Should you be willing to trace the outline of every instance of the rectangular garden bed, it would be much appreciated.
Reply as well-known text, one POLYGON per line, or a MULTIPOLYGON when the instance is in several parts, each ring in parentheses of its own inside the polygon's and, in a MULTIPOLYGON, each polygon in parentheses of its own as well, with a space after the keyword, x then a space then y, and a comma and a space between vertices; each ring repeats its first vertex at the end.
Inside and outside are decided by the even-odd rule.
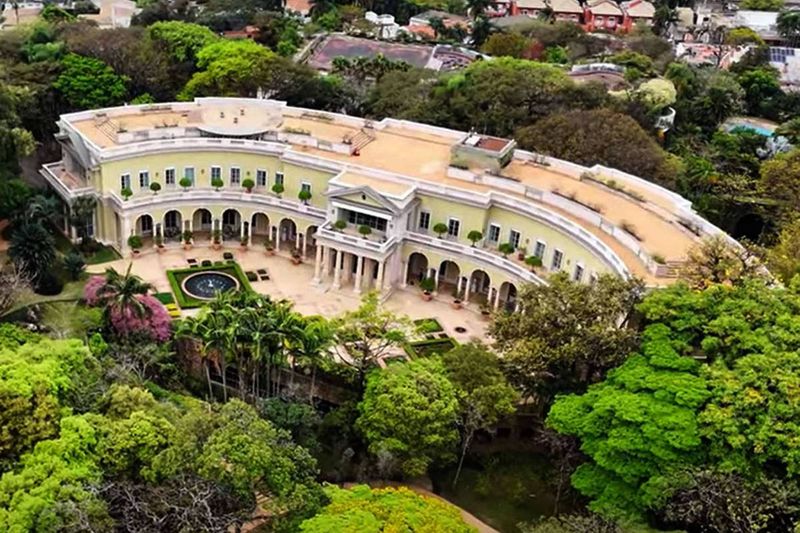
POLYGON ((209 300, 198 299, 184 292, 182 286, 183 282, 188 276, 202 272, 220 272, 234 277, 239 283, 239 290, 252 291, 250 284, 238 263, 233 262, 220 265, 214 265, 203 267, 194 267, 172 270, 168 270, 166 274, 176 301, 179 306, 183 309, 187 309, 200 307, 207 303, 209 300))
POLYGON ((449 337, 437 338, 421 340, 408 343, 404 347, 405 352, 412 358, 421 357, 428 357, 437 354, 443 354, 455 348, 458 344, 455 340, 449 337))

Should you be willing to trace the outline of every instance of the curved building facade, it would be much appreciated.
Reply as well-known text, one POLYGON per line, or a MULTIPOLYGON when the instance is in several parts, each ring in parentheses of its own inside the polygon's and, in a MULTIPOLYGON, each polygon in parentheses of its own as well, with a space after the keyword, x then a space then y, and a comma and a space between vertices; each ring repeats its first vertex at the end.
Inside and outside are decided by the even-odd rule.
POLYGON ((703 236, 722 232, 694 213, 688 200, 644 180, 603 166, 588 168, 516 149, 515 141, 391 119, 376 122, 342 115, 289 107, 278 101, 228 98, 200 98, 192 102, 111 108, 63 115, 58 126, 63 160, 42 166, 41 173, 67 203, 87 193, 99 198, 92 231, 95 238, 126 253, 128 236, 138 234, 149 244, 159 235, 168 246, 181 246, 181 233, 191 230, 195 246, 208 243, 217 229, 227 244, 261 246, 268 239, 281 251, 295 250, 315 265, 314 282, 340 288, 391 290, 432 276, 441 292, 445 285, 467 300, 513 307, 517 287, 524 282, 543 283, 553 271, 565 271, 575 280, 588 282, 601 273, 641 277, 651 286, 671 283, 690 246, 703 236), (533 270, 522 260, 535 254, 543 265, 533 270), (516 251, 504 254, 498 250, 507 242, 516 251))

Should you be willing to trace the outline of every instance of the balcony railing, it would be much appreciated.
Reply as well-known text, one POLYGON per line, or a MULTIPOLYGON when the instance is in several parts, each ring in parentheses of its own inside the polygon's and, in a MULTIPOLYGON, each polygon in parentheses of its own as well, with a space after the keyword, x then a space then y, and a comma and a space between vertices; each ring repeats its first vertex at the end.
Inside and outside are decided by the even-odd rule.
POLYGON ((45 178, 64 199, 70 199, 89 194, 95 194, 96 191, 82 179, 68 172, 64 167, 63 162, 60 161, 43 165, 40 170, 40 174, 45 178))
POLYGON ((397 239, 393 237, 389 238, 382 238, 379 240, 374 237, 370 239, 335 230, 331 227, 331 223, 329 222, 318 228, 316 236, 318 238, 328 239, 337 243, 347 245, 361 249, 371 251, 381 255, 387 254, 397 242, 397 239))

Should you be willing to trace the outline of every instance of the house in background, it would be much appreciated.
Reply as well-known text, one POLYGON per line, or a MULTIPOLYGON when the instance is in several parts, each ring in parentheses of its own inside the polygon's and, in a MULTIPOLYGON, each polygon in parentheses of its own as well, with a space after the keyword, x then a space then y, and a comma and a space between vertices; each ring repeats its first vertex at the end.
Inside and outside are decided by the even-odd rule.
POLYGON ((655 6, 646 0, 633 0, 624 2, 621 5, 625 15, 623 25, 625 31, 630 31, 638 24, 643 24, 647 26, 652 26, 655 14, 655 6))
POLYGON ((85 14, 79 15, 80 19, 88 20, 96 22, 101 29, 117 28, 125 28, 130 27, 132 18, 139 10, 136 6, 135 2, 128 0, 92 0, 92 3, 99 8, 99 13, 95 14, 85 14))
POLYGON ((577 24, 580 23, 580 20, 583 10, 577 0, 550 0, 549 5, 552 11, 553 16, 556 21, 562 21, 573 22, 577 24))
POLYGON ((587 31, 605 30, 610 31, 616 31, 622 28, 625 15, 617 3, 611 0, 593 0, 586 4, 584 8, 584 26, 587 31))
POLYGON ((549 8, 548 3, 544 0, 516 0, 512 7, 512 15, 526 15, 530 17, 537 18, 549 8))

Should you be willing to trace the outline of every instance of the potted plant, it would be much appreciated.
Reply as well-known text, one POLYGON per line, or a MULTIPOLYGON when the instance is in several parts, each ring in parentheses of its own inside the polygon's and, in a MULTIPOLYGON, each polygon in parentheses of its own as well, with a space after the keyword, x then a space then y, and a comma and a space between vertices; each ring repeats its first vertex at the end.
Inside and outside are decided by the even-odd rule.
POLYGON ((241 245, 242 249, 246 249, 247 248, 249 243, 249 239, 247 235, 245 235, 240 238, 240 247, 241 245))
POLYGON ((525 260, 527 250, 528 249, 524 246, 517 248, 517 259, 521 261, 525 260))
POLYGON ((435 282, 433 278, 426 277, 422 279, 419 283, 420 288, 422 291, 422 299, 425 301, 430 301, 433 297, 432 293, 435 288, 435 282))
POLYGON ((221 246, 222 233, 220 229, 214 229, 212 233, 212 237, 213 247, 216 250, 220 250, 221 246))
POLYGON ((443 234, 447 233, 449 227, 445 224, 440 222, 434 225, 433 228, 434 233, 436 233, 441 240, 443 234))
POLYGON ((128 246, 132 249, 133 256, 136 257, 138 256, 143 245, 142 240, 140 236, 134 234, 129 237, 127 241, 128 246))
POLYGON ((532 255, 525 258, 525 262, 531 269, 531 271, 535 271, 535 269, 542 266, 542 259, 538 256, 532 255))
POLYGON ((215 191, 219 191, 221 187, 223 187, 224 183, 222 179, 218 177, 214 177, 216 178, 212 178, 211 183, 212 187, 215 187, 215 191))
POLYGON ((510 254, 514 252, 514 246, 510 243, 503 243, 499 245, 498 249, 505 259, 510 254))
POLYGON ((126 201, 133 195, 133 191, 129 188, 123 188, 121 192, 121 194, 126 201))
POLYGON ((183 189, 184 191, 188 190, 189 187, 191 187, 193 182, 191 178, 187 177, 184 177, 179 180, 179 184, 183 189))
POLYGON ((366 225, 360 225, 358 229, 359 234, 361 234, 364 239, 367 239, 370 234, 372 233, 372 229, 370 226, 366 225))
POLYGON ((347 226, 347 222, 344 220, 337 220, 334 224, 334 228, 340 231, 343 231, 347 226))
POLYGON ((155 244, 157 248, 158 253, 162 253, 165 251, 163 235, 157 234, 155 237, 155 244))
POLYGON ((253 188, 255 187, 255 181, 249 178, 247 178, 242 181, 242 185, 245 189, 247 193, 251 193, 253 188))
POLYGON ((298 248, 293 248, 291 254, 291 260, 293 265, 298 265, 303 262, 302 261, 302 257, 301 252, 298 248))
POLYGON ((185 230, 182 235, 184 245, 183 243, 184 250, 189 250, 193 247, 192 246, 193 233, 189 230, 185 230))
POLYGON ((298 199, 301 200, 304 205, 308 205, 308 201, 311 199, 312 195, 310 191, 305 189, 301 189, 298 194, 298 199))
POLYGON ((485 302, 480 304, 480 311, 482 316, 485 320, 489 320, 491 316, 491 308, 487 302, 485 302))
POLYGON ((461 291, 456 291, 453 302, 451 303, 451 307, 456 310, 462 309, 463 305, 463 295, 461 291))
POLYGON ((161 189, 161 187, 160 183, 156 182, 152 182, 149 187, 152 192, 153 192, 156 196, 161 189))
POLYGON ((280 198, 285 189, 284 188, 283 184, 277 183, 275 183, 272 187, 271 189, 274 194, 279 198, 280 198))
POLYGON ((480 241, 483 237, 483 233, 477 230, 473 230, 468 233, 467 238, 467 239, 471 241, 472 248, 473 247, 475 247, 476 242, 480 241))
POLYGON ((265 249, 266 255, 270 256, 274 255, 274 245, 273 241, 269 238, 266 238, 264 242, 265 249))

